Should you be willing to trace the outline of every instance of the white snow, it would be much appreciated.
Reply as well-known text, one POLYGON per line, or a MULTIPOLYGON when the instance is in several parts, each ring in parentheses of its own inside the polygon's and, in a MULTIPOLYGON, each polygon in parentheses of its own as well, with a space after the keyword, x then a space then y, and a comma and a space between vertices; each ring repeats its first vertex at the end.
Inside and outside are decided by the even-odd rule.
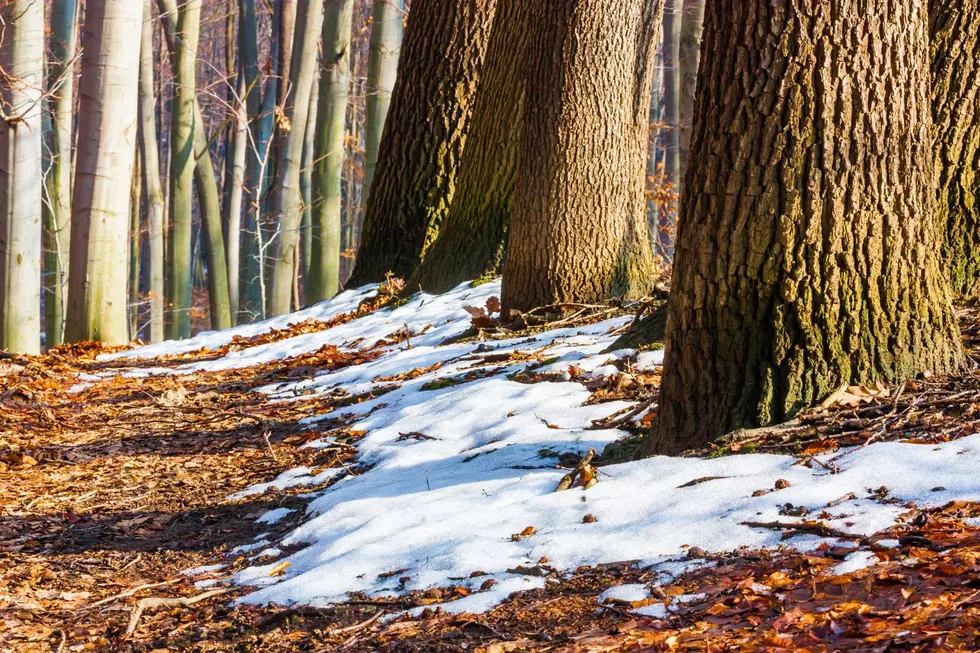
POLYGON ((876 556, 872 551, 856 551, 846 556, 844 560, 832 568, 830 573, 834 575, 842 575, 854 572, 866 568, 875 564, 878 560, 876 556))
POLYGON ((256 521, 258 523, 271 525, 277 523, 294 511, 292 509, 284 508, 276 508, 268 511, 259 516, 256 521))
MULTIPOLYGON (((883 442, 835 455, 840 473, 832 475, 819 466, 806 467, 790 456, 751 454, 709 459, 658 457, 601 468, 598 484, 589 490, 553 491, 565 470, 555 468, 558 454, 599 450, 626 434, 616 430, 590 430, 591 423, 631 405, 623 402, 586 405, 591 393, 568 372, 573 364, 583 372, 580 380, 619 373, 613 363, 635 351, 604 352, 628 317, 503 340, 440 344, 470 327, 464 305, 481 306, 501 289, 496 281, 474 288, 464 285, 442 296, 420 294, 393 310, 382 310, 328 330, 235 351, 217 360, 185 364, 169 373, 242 367, 318 349, 325 343, 356 350, 406 327, 413 334, 409 341, 386 346, 380 358, 301 381, 265 387, 270 401, 290 401, 300 393, 344 391, 354 395, 392 384, 384 377, 442 364, 377 398, 303 420, 312 425, 328 418, 347 418, 350 427, 367 433, 357 444, 359 463, 369 470, 353 477, 344 468, 313 475, 309 468, 297 468, 232 496, 240 498, 275 488, 317 484, 342 476, 325 490, 314 492, 303 523, 275 542, 264 540, 235 550, 239 553, 267 547, 303 547, 283 559, 291 563, 282 576, 268 576, 277 561, 262 565, 258 560, 235 575, 232 581, 257 587, 244 601, 323 605, 344 600, 353 591, 384 595, 435 587, 464 586, 474 593, 442 606, 450 611, 485 611, 515 591, 543 586, 545 578, 523 573, 547 557, 547 565, 565 573, 583 564, 635 560, 663 571, 666 579, 702 561, 682 559, 690 546, 713 552, 786 545, 779 531, 745 526, 746 521, 796 521, 778 513, 787 502, 816 511, 851 491, 859 498, 831 507, 830 526, 866 536, 893 525, 904 507, 876 500, 868 488, 889 487, 889 496, 924 505, 980 498, 980 435, 936 446, 883 442), (563 374, 567 381, 522 383, 509 376, 543 363, 536 371, 563 374), (473 370, 486 374, 479 378, 423 390, 433 380, 456 379, 473 370), (520 352, 533 360, 486 362, 486 355, 520 352), (790 480, 791 487, 754 498, 753 491, 773 488, 776 479, 790 480), (536 529, 531 537, 513 538, 530 525, 536 529), (486 580, 498 581, 490 590, 479 591, 486 580), (681 487, 703 477, 722 477, 681 487), (946 490, 930 492, 940 480, 946 490)), ((373 289, 366 286, 297 314, 225 332, 124 352, 114 356, 138 358, 222 346, 234 333, 249 335, 311 317, 322 319, 353 309, 373 289)), ((640 352, 634 367, 648 370, 662 363, 663 351, 640 352)), ((874 561, 854 554, 837 567, 842 574, 874 561)), ((816 547, 823 539, 810 535, 787 541, 802 550, 816 547)), ((646 614, 664 616, 666 608, 650 605, 646 614)), ((268 512, 259 521, 274 523, 268 512)))

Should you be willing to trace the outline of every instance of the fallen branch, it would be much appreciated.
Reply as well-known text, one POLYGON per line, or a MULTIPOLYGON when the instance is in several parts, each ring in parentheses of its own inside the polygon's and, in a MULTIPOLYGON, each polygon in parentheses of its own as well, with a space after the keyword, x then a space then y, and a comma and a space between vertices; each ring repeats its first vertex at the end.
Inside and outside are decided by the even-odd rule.
POLYGON ((208 591, 193 597, 165 598, 158 597, 140 599, 135 606, 129 623, 125 632, 125 636, 131 635, 135 630, 138 624, 140 617, 147 608, 164 607, 189 607, 197 603, 205 600, 231 591, 231 588, 226 588, 208 591))
MULTIPOLYGON (((564 491, 571 487, 577 476, 583 472, 589 465, 595 454, 595 450, 590 448, 572 471, 562 477, 555 491, 564 491)), ((592 483, 596 480, 594 474, 588 483, 592 483)), ((586 489, 589 489, 587 484, 586 489)))
POLYGON ((384 610, 380 610, 371 617, 361 622, 349 626, 333 629, 326 632, 326 635, 331 636, 345 634, 355 632, 363 629, 369 626, 388 613, 384 610))
POLYGON ((592 425, 586 428, 589 430, 600 430, 617 428, 621 425, 629 421, 637 415, 648 408, 652 404, 656 401, 657 397, 651 397, 636 406, 620 417, 610 420, 611 419, 593 421, 592 425))
MULTIPOLYGON (((97 607, 111 602, 121 598, 125 598, 131 596, 140 591, 147 589, 164 585, 173 584, 180 579, 172 579, 165 581, 145 584, 125 591, 120 593, 100 600, 87 606, 84 606, 75 611, 77 613, 93 609, 97 607)), ((130 563, 135 562, 138 558, 130 563)))
POLYGON ((765 522, 747 521, 740 524, 749 527, 785 531, 782 538, 787 539, 794 536, 804 534, 814 534, 824 537, 832 537, 857 541, 866 544, 870 544, 870 540, 866 536, 845 532, 820 522, 765 522))

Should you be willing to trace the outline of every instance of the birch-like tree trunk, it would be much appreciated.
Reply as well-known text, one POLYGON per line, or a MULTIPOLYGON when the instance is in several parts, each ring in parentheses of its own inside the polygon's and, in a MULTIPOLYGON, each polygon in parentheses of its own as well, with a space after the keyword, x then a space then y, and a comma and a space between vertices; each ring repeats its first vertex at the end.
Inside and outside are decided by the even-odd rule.
MULTIPOLYGON (((663 72, 664 130, 662 139, 664 150, 664 173, 666 181, 675 191, 680 191, 680 134, 679 130, 681 79, 679 59, 683 11, 683 0, 665 0, 662 32, 663 72)), ((671 202, 659 215, 657 235, 661 251, 672 257, 677 223, 677 202, 671 202)))
POLYGON ((45 303, 45 341, 48 348, 59 345, 63 341, 64 311, 66 302, 70 243, 72 136, 74 83, 74 64, 78 11, 78 0, 52 0, 50 14, 51 35, 49 45, 48 76, 48 98, 52 129, 49 144, 50 166, 46 174, 47 200, 44 205, 44 271, 48 290, 45 303))
POLYGON ((678 127, 679 139, 679 167, 678 178, 680 185, 678 189, 682 196, 690 150, 690 143, 700 57, 700 49, 703 27, 705 0, 684 0, 684 10, 680 37, 679 54, 680 95, 678 104, 679 116, 678 127))
POLYGON ((403 32, 404 10, 404 0, 374 0, 372 14, 365 106, 365 125, 364 178, 362 192, 363 202, 366 206, 377 163, 378 151, 396 77, 403 32))
POLYGON ((317 69, 317 45, 319 41, 323 15, 323 3, 319 0, 300 0, 296 24, 295 51, 299 54, 294 58, 295 74, 295 86, 290 107, 289 120, 291 125, 281 163, 278 210, 279 226, 272 283, 270 311, 273 316, 290 312, 293 290, 299 230, 303 209, 303 204, 300 189, 300 177, 303 149, 306 138, 306 125, 311 104, 310 98, 317 69))
POLYGON ((140 59, 139 108, 139 136, 144 195, 146 199, 146 211, 148 227, 149 263, 150 342, 161 342, 164 338, 164 239, 166 218, 163 187, 160 174, 160 165, 155 116, 156 100, 154 93, 154 64, 152 0, 144 0, 144 7, 140 59))
POLYGON ((316 128, 319 109, 319 86, 315 72, 311 86, 310 105, 307 121, 300 175, 300 185, 303 208, 300 236, 300 272, 305 284, 309 277, 312 249, 312 207, 313 203, 312 184, 316 128))
POLYGON ((237 323, 239 308, 241 248, 243 201, 246 178, 246 161, 249 144, 249 131, 246 98, 247 93, 245 75, 239 75, 236 92, 233 140, 231 146, 229 183, 226 195, 225 239, 231 322, 237 323))
POLYGON ((42 180, 43 176, 42 109, 44 46, 44 6, 35 0, 6 0, 0 7, 4 28, 0 45, 0 57, 4 78, 0 83, 0 97, 4 114, 0 120, 0 314, 0 348, 13 352, 36 354, 40 348, 40 289, 42 222, 42 180))
POLYGON ((323 27, 323 60, 319 83, 320 104, 317 117, 314 150, 314 175, 312 181, 313 202, 312 211, 312 246, 310 272, 305 285, 307 303, 311 304, 331 297, 337 293, 339 286, 339 263, 341 228, 341 196, 342 174, 345 155, 345 137, 348 95, 350 83, 350 53, 353 0, 326 0, 323 27))
POLYGON ((66 341, 92 340, 123 344, 128 339, 127 298, 127 269, 130 192, 137 132, 139 57, 143 3, 130 0, 106 0, 87 3, 79 94, 77 158, 72 207, 71 253, 66 341))

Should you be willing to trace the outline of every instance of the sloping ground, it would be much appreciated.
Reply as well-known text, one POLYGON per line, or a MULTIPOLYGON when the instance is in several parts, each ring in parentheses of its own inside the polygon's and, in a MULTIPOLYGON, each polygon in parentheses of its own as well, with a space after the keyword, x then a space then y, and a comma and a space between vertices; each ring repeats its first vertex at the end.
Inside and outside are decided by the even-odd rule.
MULTIPOLYGON (((900 388, 846 391, 787 431, 751 433, 690 458, 622 462, 648 419, 659 376, 657 351, 602 353, 631 319, 628 306, 579 306, 529 315, 521 324, 499 325, 493 284, 399 302, 390 287, 353 291, 297 315, 185 341, 110 354, 78 345, 38 358, 0 361, 0 650, 567 650, 788 649, 922 650, 935 646, 975 650, 976 499, 980 499, 977 376, 910 381, 900 388), (597 485, 555 493, 559 479, 591 449, 603 453, 597 485)), ((975 316, 963 315, 968 346, 977 333, 975 316)))

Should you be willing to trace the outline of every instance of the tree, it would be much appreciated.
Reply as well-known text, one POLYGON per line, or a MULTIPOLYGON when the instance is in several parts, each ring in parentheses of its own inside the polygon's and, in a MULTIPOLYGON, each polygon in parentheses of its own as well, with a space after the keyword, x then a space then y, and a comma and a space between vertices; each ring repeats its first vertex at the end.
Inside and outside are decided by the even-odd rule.
POLYGON ((526 73, 526 108, 501 298, 506 309, 525 310, 537 306, 561 302, 594 302, 613 296, 635 297, 646 293, 653 275, 644 196, 654 38, 662 15, 663 0, 631 0, 626 4, 612 0, 583 0, 574 4, 554 0, 534 3, 529 24, 547 27, 536 30, 529 46, 526 73))
POLYGON ((351 32, 353 0, 326 0, 323 27, 323 62, 319 82, 320 105, 317 119, 314 149, 314 175, 312 181, 313 196, 317 199, 312 204, 312 245, 310 273, 305 286, 307 303, 313 303, 330 298, 337 293, 339 286, 339 263, 341 228, 342 171, 344 162, 347 107, 348 100, 351 32))
MULTIPOLYGON (((665 181, 676 191, 680 191, 682 180, 680 176, 680 106, 682 83, 680 67, 680 47, 682 39, 683 9, 683 0, 666 0, 664 9, 662 50, 663 54, 663 92, 664 110, 663 117, 664 129, 662 134, 664 151, 664 167, 665 181)), ((676 202, 672 202, 669 210, 659 213, 658 240, 662 251, 669 254, 673 251, 677 211, 676 202)))
POLYGON ((49 110, 51 117, 51 136, 49 146, 50 165, 45 175, 47 200, 44 204, 44 272, 49 287, 45 305, 45 342, 48 347, 56 346, 63 341, 64 312, 66 296, 70 239, 71 193, 71 158, 75 50, 77 26, 77 0, 54 0, 51 4, 51 35, 49 48, 48 81, 49 110))
POLYGON ((276 250, 270 311, 273 316, 290 312, 297 258, 297 249, 303 206, 300 184, 301 161, 306 138, 306 125, 311 105, 310 99, 317 68, 317 52, 323 16, 323 5, 321 0, 301 0, 297 18, 294 66, 296 80, 289 118, 291 126, 281 162, 278 212, 280 223, 276 250))
POLYGON ((0 7, 4 28, 0 35, 0 65, 2 69, 0 92, 2 115, 0 121, 0 348, 14 352, 37 354, 40 348, 40 284, 42 228, 41 215, 43 165, 42 152, 42 103, 44 43, 44 9, 42 4, 31 0, 6 0, 0 7))
POLYGON ((507 232, 511 214, 523 125, 524 88, 524 70, 530 31, 528 21, 529 3, 525 0, 499 0, 492 32, 471 119, 467 142, 460 161, 456 190, 436 239, 408 287, 420 286, 431 292, 443 292, 462 282, 495 273, 502 264, 507 232))
POLYGON ((980 2, 974 0, 934 1, 930 2, 930 27, 932 63, 932 108, 934 124, 933 133, 937 159, 936 175, 938 190, 939 219, 944 228, 943 254, 947 261, 954 295, 964 298, 976 298, 980 293, 980 195, 980 130, 976 127, 980 118, 980 19, 980 2))
POLYGON ((681 193, 686 175, 687 163, 689 157, 692 123, 699 65, 705 0, 684 0, 684 10, 680 35, 679 52, 679 62, 680 93, 678 105, 678 124, 679 164, 677 180, 680 185, 677 190, 681 193))
POLYGON ((435 238, 451 200, 497 0, 415 0, 405 34, 389 111, 379 149, 378 162, 366 207, 357 259, 349 283, 358 284, 382 279, 389 270, 404 278, 414 270, 435 238))
POLYGON ((364 177, 362 195, 366 204, 376 169, 379 148, 397 74, 399 55, 403 33, 404 0, 374 0, 372 13, 365 106, 365 127, 364 177))
POLYGON ((139 75, 139 148, 148 226, 149 266, 150 342, 161 342, 164 338, 164 244, 166 219, 163 187, 161 179, 159 154, 155 116, 153 26, 151 0, 144 0, 143 20, 141 36, 139 75))
POLYGON ((709 0, 706 6, 700 98, 696 106, 690 165, 669 301, 663 383, 651 447, 655 452, 672 453, 705 443, 733 429, 779 423, 830 394, 843 383, 894 383, 928 370, 939 375, 958 369, 963 359, 947 283, 941 269, 930 133, 927 25, 924 4, 875 0, 791 1, 780 7, 761 0, 709 0))
POLYGON ((93 339, 115 344, 128 341, 127 298, 127 272, 130 189, 136 145, 139 59, 143 3, 126 0, 106 0, 87 4, 83 42, 82 67, 79 90, 78 133, 71 236, 68 310, 66 341, 93 339))
POLYGON ((207 278, 209 290, 211 327, 217 330, 232 326, 226 257, 224 248, 219 190, 209 150, 209 144, 202 115, 196 99, 196 60, 200 29, 201 0, 187 0, 178 7, 177 0, 159 0, 165 34, 171 54, 177 91, 171 123, 171 198, 170 202, 171 242, 180 242, 180 252, 167 248, 172 267, 178 262, 188 269, 180 271, 168 292, 168 300, 176 315, 170 323, 176 331, 169 337, 186 337, 190 335, 190 296, 192 281, 189 266, 191 258, 182 258, 183 247, 190 251, 190 225, 176 227, 175 216, 189 220, 192 214, 193 191, 196 187, 201 216, 201 224, 208 264, 207 278), (173 197, 175 163, 190 179, 186 181, 190 190, 184 189, 184 181, 180 181, 181 195, 176 208, 173 197), (191 148, 178 154, 181 140, 175 139, 186 129, 191 129, 191 148), (183 169, 188 165, 192 166, 189 172, 183 169), (193 84, 189 89, 184 84, 193 84))

